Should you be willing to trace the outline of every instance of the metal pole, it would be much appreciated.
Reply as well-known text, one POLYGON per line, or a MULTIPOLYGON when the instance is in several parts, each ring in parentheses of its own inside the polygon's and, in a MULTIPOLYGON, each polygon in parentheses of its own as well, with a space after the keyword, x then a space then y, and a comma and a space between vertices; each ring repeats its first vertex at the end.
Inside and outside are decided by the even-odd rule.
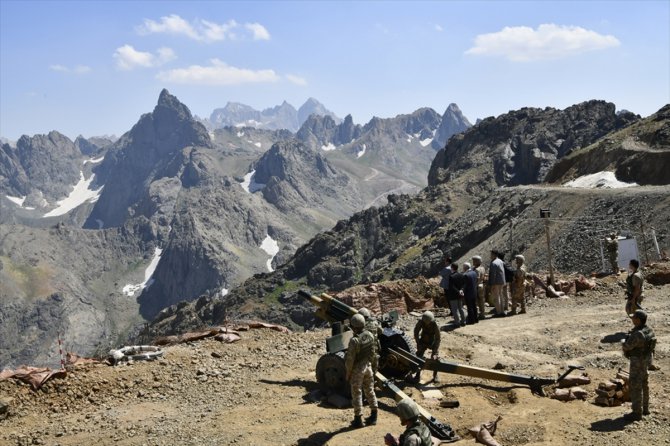
POLYGON ((647 248, 646 237, 644 230, 644 224, 645 223, 641 222, 641 228, 643 243, 643 249, 645 257, 646 263, 647 266, 650 263, 649 260, 647 248))
POLYGON ((552 256, 552 252, 550 234, 549 222, 549 218, 545 218, 545 229, 547 242, 548 256, 549 262, 550 284, 553 286, 555 286, 554 274, 552 256))
POLYGON ((655 230, 652 226, 651 231, 651 235, 654 245, 658 258, 659 261, 661 259, 661 255, 660 250, 656 236, 655 230))

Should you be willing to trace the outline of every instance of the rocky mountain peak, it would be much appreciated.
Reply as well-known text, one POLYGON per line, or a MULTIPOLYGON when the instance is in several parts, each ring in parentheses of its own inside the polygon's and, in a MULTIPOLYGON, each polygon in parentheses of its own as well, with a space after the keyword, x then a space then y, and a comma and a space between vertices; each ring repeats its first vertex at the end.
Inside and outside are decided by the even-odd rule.
POLYGON ((440 125, 436 132, 433 142, 433 147, 437 150, 443 148, 447 141, 454 135, 462 132, 473 126, 463 114, 457 104, 451 102, 442 116, 440 125))
POLYGON ((560 110, 549 107, 543 109, 527 107, 498 116, 484 119, 476 127, 449 140, 445 148, 439 151, 432 164, 429 174, 429 184, 433 185, 449 181, 466 169, 474 176, 475 167, 481 167, 478 174, 482 177, 493 176, 498 185, 534 184, 542 181, 555 162, 573 150, 587 146, 606 134, 630 124, 635 119, 628 115, 617 116, 614 104, 596 100, 591 100, 560 110))

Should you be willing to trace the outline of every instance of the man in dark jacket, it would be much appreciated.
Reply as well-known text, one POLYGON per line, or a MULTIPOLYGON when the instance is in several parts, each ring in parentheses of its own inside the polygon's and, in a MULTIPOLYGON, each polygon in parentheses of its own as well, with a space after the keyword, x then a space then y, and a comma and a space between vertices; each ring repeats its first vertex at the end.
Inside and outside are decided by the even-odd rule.
POLYGON ((464 296, 465 280, 464 276, 458 270, 458 263, 452 263, 451 266, 452 273, 449 278, 449 287, 447 293, 447 299, 448 299, 452 315, 456 326, 465 326, 466 322, 461 300, 464 296))
POLYGON ((470 263, 465 263, 463 269, 463 274, 465 282, 464 294, 465 296, 465 301, 467 308, 467 324, 473 324, 478 323, 477 304, 477 290, 478 276, 476 271, 472 269, 470 263))

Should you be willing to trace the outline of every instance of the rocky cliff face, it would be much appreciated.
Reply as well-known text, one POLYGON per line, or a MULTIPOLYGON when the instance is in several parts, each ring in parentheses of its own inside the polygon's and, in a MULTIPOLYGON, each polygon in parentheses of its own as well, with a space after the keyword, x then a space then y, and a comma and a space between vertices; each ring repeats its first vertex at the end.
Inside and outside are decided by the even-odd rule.
POLYGON ((72 186, 79 181, 83 158, 82 154, 74 143, 68 138, 53 130, 48 135, 23 136, 18 140, 15 147, 5 144, 0 147, 0 193, 12 196, 33 196, 27 204, 35 206, 33 198, 44 198, 51 202, 68 195, 72 186))
POLYGON ((497 185, 531 184, 541 182, 556 161, 574 150, 587 146, 608 133, 629 125, 637 119, 631 114, 616 115, 614 104, 601 101, 589 101, 561 110, 550 108, 526 108, 482 121, 475 127, 451 139, 445 148, 439 151, 431 166, 428 180, 430 185, 448 182, 456 175, 463 172, 484 177, 491 175, 497 185))
MULTIPOLYGON (((657 112, 649 117, 638 121, 621 131, 611 134, 589 146, 575 151, 559 160, 547 174, 546 181, 559 184, 578 177, 605 171, 613 171, 618 180, 643 185, 657 185, 670 184, 670 176, 668 172, 670 165, 670 105, 666 105, 657 112)), ((631 116, 630 112, 617 114, 624 119, 631 116)))

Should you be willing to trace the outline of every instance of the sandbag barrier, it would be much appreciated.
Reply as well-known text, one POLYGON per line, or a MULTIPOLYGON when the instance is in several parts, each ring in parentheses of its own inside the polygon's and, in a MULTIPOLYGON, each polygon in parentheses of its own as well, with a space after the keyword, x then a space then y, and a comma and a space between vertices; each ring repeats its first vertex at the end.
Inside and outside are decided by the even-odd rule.
POLYGON ((141 360, 145 360, 147 361, 154 360, 164 355, 164 351, 159 347, 155 346, 143 345, 141 346, 127 346, 120 349, 111 349, 108 355, 108 362, 112 365, 116 365, 122 362, 141 360))

